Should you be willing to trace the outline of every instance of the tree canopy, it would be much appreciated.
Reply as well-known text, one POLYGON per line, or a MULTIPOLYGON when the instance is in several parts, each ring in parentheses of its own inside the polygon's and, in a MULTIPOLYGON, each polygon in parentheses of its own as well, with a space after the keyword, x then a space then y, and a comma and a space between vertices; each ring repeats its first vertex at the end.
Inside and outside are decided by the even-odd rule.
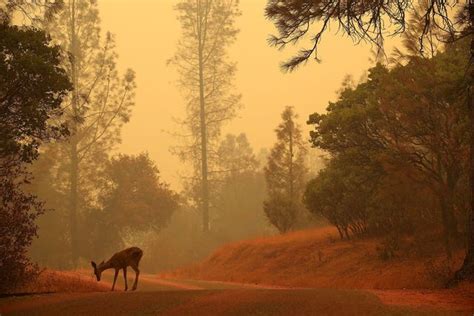
POLYGON ((469 141, 469 125, 463 92, 467 83, 464 74, 468 44, 464 41, 448 46, 446 50, 429 59, 411 55, 406 65, 398 65, 390 69, 380 64, 370 69, 368 79, 354 87, 349 86, 343 89, 337 101, 329 104, 326 114, 311 114, 308 123, 314 126, 311 136, 312 145, 329 151, 334 159, 308 186, 305 197, 305 202, 310 210, 323 215, 348 237, 346 229, 355 233, 367 232, 388 235, 399 235, 418 227, 435 227, 440 224, 444 229, 444 241, 447 254, 451 256, 452 244, 465 229, 457 224, 468 216, 465 208, 467 201, 463 194, 467 189, 469 141), (413 192, 417 192, 417 198, 413 198, 413 192))
POLYGON ((0 291, 25 280, 26 276, 35 270, 26 252, 37 232, 36 219, 44 210, 43 204, 33 195, 26 192, 24 187, 32 178, 26 167, 38 157, 40 145, 45 142, 61 138, 69 134, 66 125, 53 123, 62 118, 61 102, 71 88, 67 75, 61 66, 59 48, 51 44, 47 35, 42 31, 32 28, 14 26, 0 22, 0 250, 0 264, 2 271, 0 278, 0 291))

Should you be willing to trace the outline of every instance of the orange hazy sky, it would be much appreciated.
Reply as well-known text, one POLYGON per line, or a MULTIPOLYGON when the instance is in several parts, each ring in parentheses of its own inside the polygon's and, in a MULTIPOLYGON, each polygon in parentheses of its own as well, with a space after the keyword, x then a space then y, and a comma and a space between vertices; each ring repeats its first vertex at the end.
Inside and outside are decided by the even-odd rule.
MULTIPOLYGON (((264 18, 265 0, 240 0, 242 14, 238 19, 239 34, 236 42, 229 50, 231 58, 238 63, 238 71, 236 79, 236 90, 242 93, 243 108, 240 112, 238 118, 230 122, 224 129, 224 133, 236 133, 245 132, 256 151, 263 147, 271 147, 275 140, 274 129, 279 122, 281 112, 286 105, 293 105, 300 116, 300 122, 305 130, 309 130, 305 123, 309 113, 324 111, 329 101, 335 99, 336 93, 345 75, 350 74, 357 80, 369 66, 370 45, 355 45, 347 38, 328 33, 323 40, 320 52, 323 63, 310 62, 295 72, 288 74, 281 72, 279 64, 291 55, 294 49, 280 51, 267 45, 267 38, 274 30, 272 23, 264 18)), ((172 118, 184 116, 184 103, 179 91, 175 84, 176 76, 175 68, 166 65, 166 61, 173 56, 180 33, 179 25, 173 8, 178 0, 99 0, 103 30, 110 31, 116 35, 120 68, 133 68, 137 75, 137 92, 136 103, 131 121, 123 129, 123 141, 119 148, 120 152, 132 154, 148 151, 160 170, 163 178, 176 189, 180 188, 178 171, 183 170, 181 163, 170 153, 169 148, 179 141, 169 134, 180 129, 172 118)))

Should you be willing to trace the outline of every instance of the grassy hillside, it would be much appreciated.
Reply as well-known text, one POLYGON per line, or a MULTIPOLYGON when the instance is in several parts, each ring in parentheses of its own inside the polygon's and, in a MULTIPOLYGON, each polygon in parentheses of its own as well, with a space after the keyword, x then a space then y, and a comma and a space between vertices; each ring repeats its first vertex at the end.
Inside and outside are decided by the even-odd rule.
POLYGON ((165 275, 171 277, 253 283, 297 287, 380 289, 425 289, 440 288, 445 278, 453 268, 460 264, 463 256, 462 251, 458 251, 451 264, 447 265, 441 248, 427 242, 424 249, 434 249, 425 253, 413 251, 413 247, 405 247, 411 251, 401 249, 398 255, 389 260, 381 258, 381 240, 370 239, 349 241, 340 241, 334 228, 322 228, 295 232, 282 235, 233 243, 220 248, 204 261, 196 265, 184 268, 165 275))

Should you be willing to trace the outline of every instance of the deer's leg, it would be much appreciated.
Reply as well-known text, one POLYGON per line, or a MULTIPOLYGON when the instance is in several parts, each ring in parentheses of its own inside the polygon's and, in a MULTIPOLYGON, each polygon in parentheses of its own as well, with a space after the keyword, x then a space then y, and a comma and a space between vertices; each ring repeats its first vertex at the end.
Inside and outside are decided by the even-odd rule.
POLYGON ((127 278, 127 267, 126 267, 124 268, 123 269, 123 273, 125 284, 125 291, 129 290, 128 289, 127 278))
POLYGON ((114 291, 114 289, 116 282, 119 270, 115 269, 114 281, 113 282, 112 291, 114 291))
POLYGON ((136 290, 138 282, 139 275, 140 271, 139 272, 138 266, 132 266, 132 268, 135 272, 136 273, 136 277, 132 288, 132 291, 136 290))

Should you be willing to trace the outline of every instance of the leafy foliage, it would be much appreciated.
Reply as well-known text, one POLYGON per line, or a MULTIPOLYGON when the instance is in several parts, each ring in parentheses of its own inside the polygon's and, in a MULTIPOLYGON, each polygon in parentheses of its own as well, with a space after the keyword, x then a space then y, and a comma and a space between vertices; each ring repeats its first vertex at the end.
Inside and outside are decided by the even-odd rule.
POLYGON ((92 237, 93 243, 90 248, 96 249, 96 256, 121 248, 128 235, 151 231, 157 233, 165 227, 174 211, 179 207, 178 195, 170 190, 168 186, 160 180, 158 169, 146 153, 135 156, 119 155, 111 159, 107 164, 104 171, 104 178, 106 182, 106 186, 98 198, 101 204, 100 210, 93 210, 86 220, 88 227, 95 227, 92 237))
POLYGON ((370 70, 368 80, 354 88, 348 87, 342 91, 338 101, 329 105, 327 114, 313 114, 308 121, 316 128, 310 133, 313 145, 329 151, 334 157, 327 169, 321 172, 308 186, 305 197, 306 204, 310 210, 323 215, 349 237, 346 228, 355 233, 370 231, 387 235, 405 233, 421 227, 443 226, 446 251, 450 255, 452 242, 457 238, 460 228, 458 220, 466 217, 458 212, 462 203, 455 198, 461 192, 467 168, 469 142, 467 110, 463 91, 469 85, 464 75, 465 63, 468 47, 467 42, 458 42, 430 59, 411 55, 408 63, 389 69, 379 64, 370 70))
MULTIPOLYGON (((318 49, 324 35, 334 23, 337 29, 357 43, 363 41, 369 42, 383 50, 384 38, 388 35, 394 35, 402 33, 406 30, 407 23, 411 13, 419 12, 420 5, 417 1, 392 0, 381 3, 376 1, 351 1, 333 0, 327 1, 315 0, 268 0, 266 11, 266 16, 273 21, 278 31, 278 35, 274 35, 269 39, 272 45, 282 48, 289 44, 295 44, 311 33, 310 44, 296 55, 282 65, 283 69, 291 71, 312 57, 319 61, 318 49)), ((457 1, 430 0, 423 3, 421 16, 422 26, 418 37, 421 51, 425 50, 425 46, 430 47, 432 37, 440 32, 452 39, 456 32, 456 26, 462 25, 467 20, 462 20, 457 24, 449 15, 450 11, 468 10, 466 6, 457 1)))
MULTIPOLYGON (((54 139, 66 135, 68 131, 64 124, 51 124, 51 119, 62 116, 61 102, 71 87, 64 70, 57 64, 60 60, 60 51, 58 47, 48 47, 49 42, 45 34, 33 29, 23 29, 5 24, 0 24, 1 37, 0 42, 1 47, 0 56, 2 62, 0 66, 0 92, 0 122, 2 129, 0 136, 0 155, 4 157, 14 155, 22 162, 29 163, 38 157, 38 147, 43 140, 54 139)), ((6 160, 1 162, 6 165, 6 160)))
POLYGON ((22 28, 2 23, 0 27, 0 177, 0 266, 2 270, 0 277, 0 291, 13 288, 35 270, 26 253, 37 231, 36 218, 44 212, 43 204, 33 195, 24 191, 24 185, 30 182, 31 177, 26 168, 39 155, 39 146, 44 142, 66 136, 68 131, 66 126, 51 123, 62 116, 61 101, 72 87, 64 71, 60 66, 59 48, 52 45, 44 32, 31 28, 22 28))
MULTIPOLYGON (((283 70, 292 71, 312 57, 319 61, 318 50, 323 36, 330 28, 331 24, 336 24, 339 31, 352 38, 354 42, 368 41, 376 46, 379 52, 383 51, 385 36, 405 33, 405 44, 410 52, 418 48, 417 54, 424 56, 428 46, 429 54, 433 55, 436 51, 436 42, 441 38, 446 42, 452 42, 464 38, 471 39, 471 54, 464 60, 468 62, 466 75, 470 76, 467 91, 463 92, 467 99, 469 113, 470 135, 470 161, 474 161, 474 99, 473 95, 474 87, 474 73, 472 67, 474 40, 474 3, 470 1, 461 2, 454 0, 448 1, 440 0, 416 1, 394 0, 378 2, 374 1, 350 1, 332 0, 328 1, 312 0, 268 0, 266 11, 267 17, 274 21, 279 34, 270 38, 270 43, 280 48, 285 47, 288 43, 295 44, 308 34, 313 33, 310 44, 307 48, 303 48, 298 54, 282 65, 283 70), (419 40, 417 45, 413 39, 419 40), (410 30, 406 34, 407 26, 410 30), (316 24, 317 30, 313 31, 316 24)), ((456 272, 451 285, 463 279, 474 279, 474 168, 471 163, 469 180, 471 201, 468 205, 469 212, 468 221, 467 252, 462 268, 456 272)), ((456 221, 449 210, 450 196, 447 200, 442 203, 447 205, 442 208, 445 219, 446 241, 446 249, 450 249, 449 240, 456 232, 456 221)))
POLYGON ((212 221, 212 226, 220 240, 231 241, 252 237, 263 234, 269 229, 263 212, 262 205, 265 195, 265 181, 262 169, 259 164, 245 134, 234 135, 228 134, 221 143, 218 150, 219 162, 219 166, 223 172, 216 186, 215 197, 212 201, 216 211, 212 221))

